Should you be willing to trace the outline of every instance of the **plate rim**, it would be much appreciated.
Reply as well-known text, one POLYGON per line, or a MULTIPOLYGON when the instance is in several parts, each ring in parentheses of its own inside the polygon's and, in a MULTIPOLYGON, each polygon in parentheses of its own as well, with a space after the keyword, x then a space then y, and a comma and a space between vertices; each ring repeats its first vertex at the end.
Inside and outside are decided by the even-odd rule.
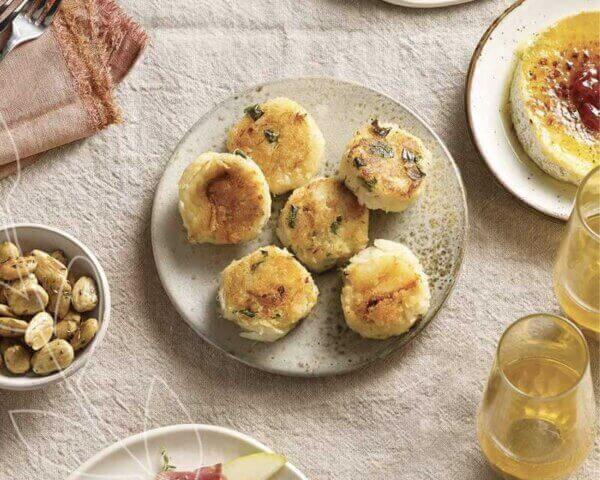
MULTIPOLYGON (((186 423, 160 427, 123 438, 115 442, 94 455, 82 464, 73 472, 69 476, 66 480, 75 480, 77 475, 86 474, 85 469, 88 469, 103 459, 123 448, 142 440, 173 433, 190 431, 209 432, 214 432, 223 434, 244 441, 261 452, 272 453, 273 450, 254 438, 244 433, 225 427, 215 425, 186 423)), ((300 480, 308 480, 308 478, 296 467, 287 461, 287 466, 291 472, 297 476, 300 480)))
POLYGON ((467 72, 464 99, 464 108, 465 110, 469 136, 480 160, 482 160, 493 177, 499 184, 521 202, 526 207, 535 212, 543 214, 545 216, 564 222, 568 221, 570 214, 565 216, 552 209, 541 206, 536 206, 530 203, 520 191, 512 187, 510 183, 504 181, 496 174, 491 161, 485 156, 474 132, 471 104, 472 106, 472 86, 474 74, 481 56, 483 49, 496 29, 504 20, 509 15, 519 7, 525 4, 529 0, 517 0, 496 17, 492 22, 480 38, 472 55, 467 72))
POLYGON ((475 0, 425 0, 429 3, 422 3, 421 4, 422 0, 382 0, 389 4, 403 7, 412 8, 421 8, 425 9, 430 8, 440 8, 460 5, 473 2, 475 0))
POLYGON ((393 97, 375 88, 353 81, 326 75, 313 75, 311 76, 299 76, 283 77, 261 82, 239 90, 218 101, 197 120, 188 129, 178 142, 171 155, 155 188, 151 217, 151 241, 153 257, 157 272, 162 286, 172 305, 186 324, 200 337, 210 345, 231 358, 249 367, 272 374, 289 377, 306 378, 319 378, 340 376, 364 369, 404 348, 408 344, 432 322, 452 294, 459 279, 468 243, 468 236, 470 224, 466 190, 460 170, 449 149, 429 124, 410 107, 393 97), (208 118, 224 103, 237 96, 242 96, 255 90, 282 83, 301 80, 308 81, 330 81, 364 89, 381 96, 400 106, 416 119, 430 134, 448 158, 455 173, 459 186, 464 214, 464 223, 457 261, 455 267, 452 272, 453 276, 450 285, 438 307, 433 311, 430 321, 425 323, 419 322, 416 327, 406 333, 409 337, 407 341, 400 345, 393 344, 387 349, 361 363, 356 363, 340 371, 315 372, 297 371, 290 371, 277 368, 271 368, 260 365, 235 355, 225 349, 197 330, 193 324, 187 320, 185 316, 166 287, 155 247, 155 215, 157 214, 158 194, 166 180, 164 173, 173 162, 180 149, 198 125, 208 118))

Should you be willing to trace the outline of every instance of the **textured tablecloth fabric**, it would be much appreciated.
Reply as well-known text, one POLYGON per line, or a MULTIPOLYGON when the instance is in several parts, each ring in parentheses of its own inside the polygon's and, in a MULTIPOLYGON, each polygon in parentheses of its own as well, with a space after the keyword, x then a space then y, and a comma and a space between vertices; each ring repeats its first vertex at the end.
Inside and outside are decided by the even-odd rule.
MULTIPOLYGON (((96 253, 107 272, 113 295, 112 324, 90 368, 74 382, 31 393, 0 392, 0 479, 58 480, 104 446, 144 429, 146 416, 150 427, 191 421, 226 426, 247 433, 289 456, 312 480, 485 480, 494 478, 477 446, 474 419, 500 333, 517 317, 536 311, 559 312, 551 288, 551 266, 564 225, 526 207, 497 184, 469 141, 463 105, 465 78, 471 54, 486 28, 509 4, 508 0, 478 0, 460 7, 423 11, 395 7, 376 0, 137 0, 123 0, 123 5, 148 29, 152 41, 144 59, 119 88, 125 123, 82 142, 53 151, 19 176, 0 181, 1 219, 47 223, 72 232, 96 253), (336 378, 312 379, 284 378, 256 371, 231 360, 198 338, 173 309, 160 284, 152 256, 149 229, 153 193, 172 150, 189 127, 213 104, 255 83, 276 78, 306 75, 328 75, 359 82, 397 97, 422 115, 446 143, 462 171, 467 189, 470 212, 469 243, 459 283, 445 307, 423 333, 402 352, 363 371, 336 378), (150 410, 145 414, 144 406, 150 391, 150 410)), ((600 444, 599 440, 575 480, 593 480, 600 474, 600 444)), ((597 344, 592 344, 592 366, 597 396, 600 391, 597 344)))

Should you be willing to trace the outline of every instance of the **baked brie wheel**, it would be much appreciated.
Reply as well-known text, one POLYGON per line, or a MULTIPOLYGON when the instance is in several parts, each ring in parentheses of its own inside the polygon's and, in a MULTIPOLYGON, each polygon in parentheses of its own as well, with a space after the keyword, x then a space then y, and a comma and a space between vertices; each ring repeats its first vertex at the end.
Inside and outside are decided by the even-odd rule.
POLYGON ((563 19, 549 29, 536 36, 532 43, 522 50, 513 78, 510 94, 511 115, 516 133, 529 157, 544 171, 558 180, 578 184, 592 168, 600 163, 600 85, 598 71, 600 64, 600 11, 583 13, 563 19))
POLYGON ((267 183, 262 172, 254 162, 244 156, 225 153, 208 152, 201 155, 186 168, 179 182, 179 209, 190 243, 235 244, 248 241, 257 237, 270 216, 271 210, 271 199, 267 183))
POLYGON ((353 193, 348 190, 340 180, 333 178, 319 178, 293 191, 281 212, 278 221, 277 234, 283 245, 291 249, 300 261, 312 271, 321 272, 344 263, 353 255, 357 253, 367 245, 368 239, 369 216, 368 209, 360 205, 353 193))
POLYGON ((325 139, 314 119, 301 105, 287 98, 275 98, 260 104, 251 105, 245 109, 243 118, 229 131, 227 145, 230 152, 239 150, 252 157, 264 173, 272 193, 277 195, 287 192, 307 183, 320 169, 324 154, 325 139))
POLYGON ((363 337, 373 339, 386 339, 406 332, 428 311, 430 303, 430 291, 427 277, 418 259, 410 249, 402 244, 387 240, 375 240, 374 245, 362 251, 351 259, 349 264, 343 271, 343 286, 341 296, 342 306, 347 326, 363 337))
POLYGON ((396 124, 380 124, 376 119, 362 127, 350 141, 342 158, 339 169, 340 175, 346 185, 357 197, 360 203, 370 209, 380 209, 385 211, 400 212, 406 209, 418 196, 422 190, 431 155, 420 139, 401 129, 396 124))
POLYGON ((291 331, 301 319, 307 316, 317 302, 318 290, 310 274, 287 250, 272 246, 266 246, 232 263, 221 273, 221 282, 218 296, 223 316, 243 328, 241 336, 255 341, 272 342, 281 338, 291 331))

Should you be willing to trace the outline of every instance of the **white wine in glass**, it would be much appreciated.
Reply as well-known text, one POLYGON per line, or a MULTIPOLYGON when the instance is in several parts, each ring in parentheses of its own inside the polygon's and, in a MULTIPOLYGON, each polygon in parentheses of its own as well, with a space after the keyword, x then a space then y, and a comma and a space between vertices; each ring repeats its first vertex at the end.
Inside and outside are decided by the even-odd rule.
POLYGON ((578 328, 567 320, 551 315, 539 314, 522 318, 509 327, 500 340, 495 361, 478 415, 477 432, 481 448, 493 469, 507 480, 556 480, 565 478, 582 464, 593 445, 595 429, 595 413, 587 343, 578 328))
POLYGON ((567 231, 561 243, 554 269, 553 277, 555 294, 563 312, 581 328, 593 338, 600 339, 600 167, 595 167, 582 182, 578 191, 573 211, 568 224, 567 231))

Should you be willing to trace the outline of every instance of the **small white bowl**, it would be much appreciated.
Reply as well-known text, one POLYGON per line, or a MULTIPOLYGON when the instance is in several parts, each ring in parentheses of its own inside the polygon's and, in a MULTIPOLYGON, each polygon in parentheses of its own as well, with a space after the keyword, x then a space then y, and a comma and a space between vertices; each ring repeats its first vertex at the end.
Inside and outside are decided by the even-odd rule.
POLYGON ((97 318, 100 324, 98 333, 86 348, 76 353, 75 361, 65 370, 46 376, 38 376, 32 373, 23 376, 11 375, 4 366, 0 370, 0 389, 24 391, 39 389, 61 382, 81 369, 95 350, 101 343, 108 328, 110 317, 110 295, 108 282, 104 272, 98 261, 91 251, 80 242, 68 234, 57 229, 37 224, 14 224, 0 228, 0 242, 8 240, 17 244, 23 252, 38 249, 50 252, 54 250, 62 250, 72 264, 71 268, 75 273, 87 275, 95 280, 98 290, 99 303, 95 310, 88 312, 86 316, 97 318))

